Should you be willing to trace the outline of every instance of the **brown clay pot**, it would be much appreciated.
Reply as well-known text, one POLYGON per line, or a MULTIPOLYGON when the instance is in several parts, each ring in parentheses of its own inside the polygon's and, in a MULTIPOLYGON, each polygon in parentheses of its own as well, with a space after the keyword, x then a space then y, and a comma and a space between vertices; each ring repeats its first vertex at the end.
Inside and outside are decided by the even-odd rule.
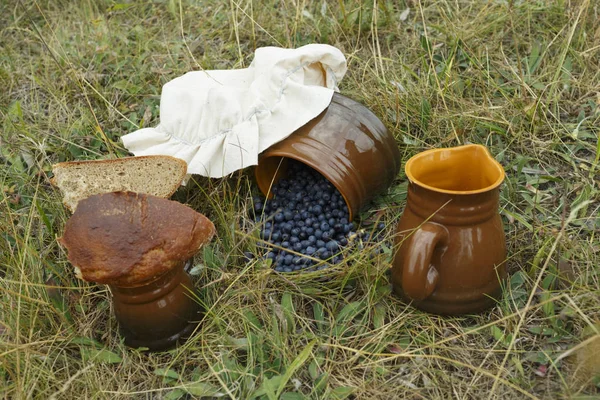
POLYGON ((121 287, 109 284, 113 297, 113 303, 121 334, 125 340, 125 344, 133 348, 146 347, 153 351, 166 350, 186 340, 201 320, 203 314, 200 306, 193 297, 193 285, 189 275, 185 272, 183 264, 150 282, 133 287, 121 287))
POLYGON ((399 171, 401 158, 396 142, 380 120, 371 111, 361 104, 340 94, 335 93, 328 108, 319 115, 285 139, 272 146, 261 154, 255 173, 259 188, 266 196, 271 197, 270 189, 273 184, 286 175, 287 163, 288 159, 294 159, 307 165, 318 171, 334 185, 345 199, 351 220, 361 208, 379 192, 389 186, 399 171))
POLYGON ((413 157, 404 165, 409 180, 407 204, 397 227, 395 254, 392 269, 392 284, 395 292, 416 307, 432 313, 452 315, 480 312, 494 305, 501 294, 501 283, 507 276, 505 265, 506 255, 505 236, 498 210, 500 185, 504 179, 504 171, 500 164, 492 158, 487 149, 480 145, 467 145, 452 148, 428 150, 413 157))

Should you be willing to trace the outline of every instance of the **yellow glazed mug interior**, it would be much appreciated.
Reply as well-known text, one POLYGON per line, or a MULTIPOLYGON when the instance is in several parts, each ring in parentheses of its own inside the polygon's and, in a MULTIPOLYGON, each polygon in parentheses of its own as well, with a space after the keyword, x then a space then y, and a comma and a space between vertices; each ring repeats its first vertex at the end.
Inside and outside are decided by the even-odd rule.
POLYGON ((505 177, 504 169, 491 155, 485 146, 474 144, 470 144, 446 149, 442 148, 424 151, 412 157, 405 165, 405 171, 408 178, 411 182, 425 188, 438 192, 452 194, 474 194, 486 192, 499 186, 503 181, 505 177))

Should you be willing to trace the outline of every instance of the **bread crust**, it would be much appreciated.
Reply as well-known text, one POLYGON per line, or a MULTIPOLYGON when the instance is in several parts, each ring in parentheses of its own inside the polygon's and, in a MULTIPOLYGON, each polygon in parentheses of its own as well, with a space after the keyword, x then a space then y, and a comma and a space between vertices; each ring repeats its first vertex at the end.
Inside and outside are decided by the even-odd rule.
MULTIPOLYGON (((182 173, 176 179, 177 184, 173 184, 165 198, 171 197, 184 179, 187 172, 187 163, 183 160, 172 156, 164 155, 149 155, 147 156, 134 156, 105 160, 96 160, 74 161, 63 162, 57 163, 52 166, 53 173, 55 174, 49 181, 53 186, 57 187, 66 195, 67 189, 66 189, 60 185, 56 177, 60 172, 61 169, 67 169, 80 166, 95 165, 105 165, 110 168, 110 164, 126 164, 131 161, 142 161, 147 160, 152 162, 163 160, 179 164, 182 173)), ((70 212, 74 212, 74 207, 67 202, 65 197, 63 204, 70 212)), ((121 188, 124 190, 128 188, 121 188)))
POLYGON ((82 279, 93 282, 130 287, 149 282, 186 261, 194 255, 198 249, 211 240, 215 232, 215 227, 205 216, 180 203, 158 197, 130 192, 114 192, 104 194, 94 195, 80 202, 75 212, 67 222, 64 233, 59 242, 67 249, 69 261, 80 271, 82 279))

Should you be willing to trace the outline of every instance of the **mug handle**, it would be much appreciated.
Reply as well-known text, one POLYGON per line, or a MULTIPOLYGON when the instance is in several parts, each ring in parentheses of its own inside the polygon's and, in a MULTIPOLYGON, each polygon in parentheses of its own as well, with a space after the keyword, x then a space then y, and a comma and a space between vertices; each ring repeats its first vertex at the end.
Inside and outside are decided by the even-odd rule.
POLYGON ((415 300, 422 300, 428 297, 434 290, 439 277, 439 273, 431 263, 432 256, 437 246, 446 246, 448 241, 448 230, 443 226, 435 223, 425 222, 420 226, 410 235, 403 261, 402 280, 402 289, 407 296, 415 300))

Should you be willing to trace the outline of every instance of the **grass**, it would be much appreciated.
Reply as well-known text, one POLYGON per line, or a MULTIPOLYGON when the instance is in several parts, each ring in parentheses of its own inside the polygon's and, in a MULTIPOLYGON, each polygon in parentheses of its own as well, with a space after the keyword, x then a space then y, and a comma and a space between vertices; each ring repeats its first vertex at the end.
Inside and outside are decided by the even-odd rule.
MULTIPOLYGON (((597 0, 491 1, 261 1, 257 0, 203 1, 22 1, 0 3, 0 187, 0 396, 9 399, 224 397, 242 399, 282 399, 403 398, 416 399, 597 398, 600 388, 600 132, 600 4, 597 0), (349 262, 320 275, 284 276, 273 273, 262 261, 244 262, 243 251, 256 251, 245 212, 256 189, 249 169, 222 180, 195 179, 174 196, 208 216, 218 228, 218 237, 196 257, 195 280, 208 311, 205 321, 192 340, 169 353, 147 354, 124 347, 118 334, 107 288, 78 281, 56 241, 68 217, 58 192, 47 182, 52 164, 64 160, 110 158, 127 154, 118 137, 139 127, 157 125, 161 85, 189 70, 248 67, 256 47, 275 45, 294 47, 313 42, 334 44, 347 55, 349 70, 340 92, 368 105, 395 135, 404 160, 424 149, 470 142, 486 144, 508 173, 501 194, 501 213, 506 230, 511 278, 500 304, 485 314, 447 319, 417 311, 391 295, 387 276, 392 250, 370 259, 367 250, 352 253, 349 262)), ((393 186, 360 215, 365 224, 376 215, 386 221, 390 238, 405 203, 406 181, 402 171, 393 186)))

